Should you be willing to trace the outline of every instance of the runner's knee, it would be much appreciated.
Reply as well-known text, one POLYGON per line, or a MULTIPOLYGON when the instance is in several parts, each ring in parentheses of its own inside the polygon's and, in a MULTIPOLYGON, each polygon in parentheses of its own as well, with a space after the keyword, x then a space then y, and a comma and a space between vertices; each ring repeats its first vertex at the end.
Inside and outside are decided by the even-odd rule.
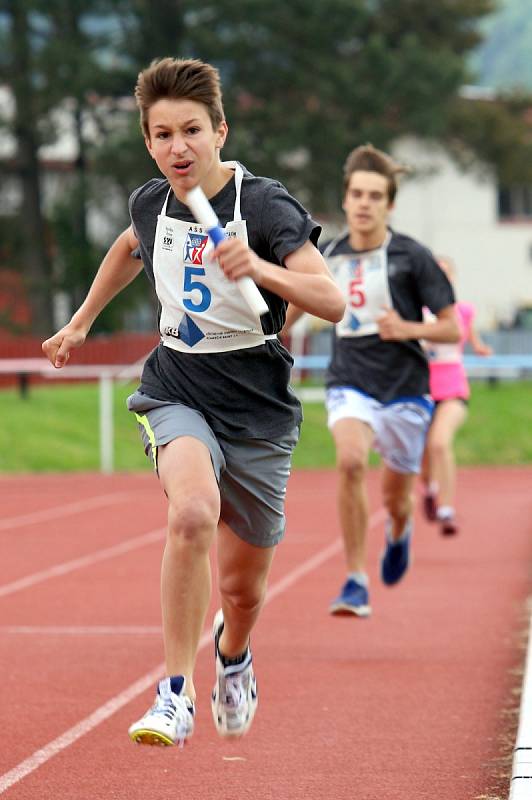
POLYGON ((220 577, 219 584, 219 590, 225 605, 229 606, 237 615, 253 615, 261 607, 266 591, 266 584, 260 583, 251 584, 245 580, 240 581, 234 577, 226 578, 220 577))
POLYGON ((354 483, 359 483, 364 480, 366 473, 366 457, 361 453, 347 453, 347 454, 338 455, 336 463, 341 477, 354 483))
POLYGON ((410 494, 399 494, 383 489, 383 503, 388 513, 392 518, 399 519, 404 519, 410 516, 412 508, 412 502, 410 494))
POLYGON ((213 504, 209 503, 205 498, 196 496, 189 496, 185 502, 178 503, 170 502, 168 509, 168 529, 169 535, 181 543, 190 545, 204 550, 209 547, 215 532, 218 520, 218 513, 213 504))
POLYGON ((337 467, 340 474, 344 479, 354 482, 359 482, 363 480, 365 476, 367 465, 367 457, 366 453, 360 450, 354 450, 350 451, 341 451, 337 453, 337 467))
POLYGON ((440 436, 436 436, 430 440, 428 445, 429 453, 431 458, 436 459, 440 458, 445 455, 448 449, 449 445, 449 441, 448 437, 440 436))

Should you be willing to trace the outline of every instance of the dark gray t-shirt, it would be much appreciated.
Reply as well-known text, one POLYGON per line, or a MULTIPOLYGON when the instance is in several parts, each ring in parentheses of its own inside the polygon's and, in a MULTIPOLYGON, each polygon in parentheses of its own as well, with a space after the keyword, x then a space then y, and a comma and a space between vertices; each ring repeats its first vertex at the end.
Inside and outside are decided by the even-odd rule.
MULTIPOLYGON (((185 404, 200 411, 216 433, 247 438, 276 438, 289 432, 301 422, 301 406, 289 385, 292 358, 276 338, 256 347, 217 353, 183 353, 159 344, 146 360, 141 380, 140 391, 154 398, 185 404)), ((244 170, 241 194, 241 216, 246 221, 249 246, 262 259, 281 266, 286 256, 298 249, 309 239, 316 245, 321 228, 279 182, 266 178, 256 177, 244 170)), ((154 286, 153 251, 157 216, 160 212, 169 189, 167 179, 153 179, 132 193, 129 203, 132 225, 139 242, 139 251, 148 277, 154 286)), ((261 288, 270 311, 261 318, 264 334, 278 334, 284 323, 287 304, 281 297, 261 288)), ((235 182, 232 178, 210 202, 222 225, 233 219, 236 194, 235 182)), ((171 193, 166 215, 188 222, 194 222, 193 214, 171 193)))
MULTIPOLYGON (((383 403, 392 402, 400 398, 419 396, 429 393, 429 373, 427 359, 419 340, 393 341, 382 340, 377 333, 365 336, 349 338, 334 337, 332 359, 326 375, 326 387, 345 386, 355 388, 383 403)), ((452 286, 428 249, 410 237, 393 232, 388 248, 387 272, 393 307, 405 320, 423 322, 423 306, 427 307, 435 314, 455 302, 452 286)), ((349 245, 349 238, 347 234, 338 241, 328 256, 357 254, 349 245)), ((328 248, 326 243, 320 249, 328 248)))

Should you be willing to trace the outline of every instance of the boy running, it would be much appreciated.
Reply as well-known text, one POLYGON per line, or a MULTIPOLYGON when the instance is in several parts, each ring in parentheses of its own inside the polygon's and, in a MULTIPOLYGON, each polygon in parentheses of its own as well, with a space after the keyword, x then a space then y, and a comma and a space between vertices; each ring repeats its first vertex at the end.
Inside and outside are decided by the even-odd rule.
MULTIPOLYGON (((415 474, 419 472, 426 434, 434 407, 429 395, 429 375, 427 362, 420 340, 455 342, 459 337, 452 286, 427 249, 409 237, 390 230, 387 218, 394 205, 397 188, 397 174, 403 171, 384 153, 367 144, 352 151, 345 162, 343 207, 349 230, 324 246, 324 255, 347 301, 345 316, 336 327, 332 358, 326 375, 328 424, 334 438, 339 477, 338 506, 348 577, 330 607, 331 614, 351 614, 362 617, 371 614, 366 567, 366 541, 369 515, 366 478, 370 448, 379 452, 383 460, 382 481, 383 503, 388 514, 380 575, 387 586, 399 582, 409 566, 412 529, 412 491, 415 474), (434 324, 423 323, 423 307, 428 306, 435 316, 434 324)), ((302 311, 290 307, 285 333, 302 311)))
POLYGON ((287 301, 335 323, 342 318, 345 304, 316 245, 320 229, 304 209, 277 181, 253 176, 238 163, 222 163, 220 155, 228 133, 217 69, 200 61, 167 59, 154 62, 139 75, 135 92, 146 147, 162 174, 134 191, 129 202, 131 225, 114 242, 104 259, 85 300, 68 325, 42 344, 44 352, 56 367, 64 366, 72 349, 81 346, 99 312, 145 268, 160 303, 160 343, 145 362, 140 387, 127 401, 138 419, 146 453, 152 459, 168 501, 168 534, 162 562, 161 597, 166 676, 158 685, 154 706, 128 730, 132 740, 146 744, 174 744, 193 735, 195 702, 194 666, 211 594, 209 551, 218 530, 218 565, 221 608, 214 620, 216 679, 212 697, 213 720, 220 736, 239 736, 248 730, 257 706, 257 690, 249 641, 263 601, 274 551, 285 530, 284 501, 292 451, 297 441, 301 419, 300 405, 289 386, 291 359, 276 337, 284 322, 287 301), (225 229, 226 238, 209 256, 206 232, 195 221, 185 202, 188 190, 200 185, 225 229), (260 318, 246 306, 234 280, 249 275, 260 288, 269 312, 260 318))

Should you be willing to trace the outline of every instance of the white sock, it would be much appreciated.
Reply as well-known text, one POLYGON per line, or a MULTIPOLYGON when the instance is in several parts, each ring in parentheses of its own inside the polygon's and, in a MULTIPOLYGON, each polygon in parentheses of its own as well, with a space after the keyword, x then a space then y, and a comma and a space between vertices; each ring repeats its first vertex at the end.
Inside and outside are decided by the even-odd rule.
POLYGON ((394 543, 403 542, 411 532, 412 526, 411 518, 409 518, 406 523, 401 534, 397 539, 393 539, 392 534, 392 524, 390 519, 386 528, 386 535, 387 539, 390 543, 394 543))
POLYGON ((367 574, 363 572, 355 572, 357 571, 348 573, 348 579, 354 580, 358 584, 367 588, 369 585, 369 578, 367 574))
POLYGON ((437 508, 437 519, 443 521, 443 520, 452 519, 454 516, 454 507, 447 505, 443 505, 437 508))

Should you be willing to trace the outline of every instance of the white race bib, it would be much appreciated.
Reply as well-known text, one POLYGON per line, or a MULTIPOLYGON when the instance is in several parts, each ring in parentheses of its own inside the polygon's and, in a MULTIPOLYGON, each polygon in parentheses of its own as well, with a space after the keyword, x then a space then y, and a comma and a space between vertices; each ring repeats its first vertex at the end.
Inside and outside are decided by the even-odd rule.
POLYGON ((339 337, 358 337, 378 333, 377 319, 384 313, 383 307, 392 308, 392 300, 389 286, 387 248, 391 237, 388 235, 384 244, 378 249, 363 253, 328 256, 329 246, 324 254, 333 275, 347 302, 344 318, 336 325, 336 332, 339 337))
MULTIPOLYGON (((260 317, 252 312, 243 298, 235 282, 228 280, 217 262, 210 259, 209 254, 212 250, 207 232, 202 226, 165 216, 169 192, 158 219, 154 247, 153 264, 156 290, 161 306, 160 329, 163 344, 175 350, 192 353, 209 353, 253 347, 265 343, 260 317)), ((240 217, 240 192, 243 170, 236 164, 235 181, 237 188, 234 219, 225 226, 226 237, 235 236, 248 244, 246 222, 240 217)))

